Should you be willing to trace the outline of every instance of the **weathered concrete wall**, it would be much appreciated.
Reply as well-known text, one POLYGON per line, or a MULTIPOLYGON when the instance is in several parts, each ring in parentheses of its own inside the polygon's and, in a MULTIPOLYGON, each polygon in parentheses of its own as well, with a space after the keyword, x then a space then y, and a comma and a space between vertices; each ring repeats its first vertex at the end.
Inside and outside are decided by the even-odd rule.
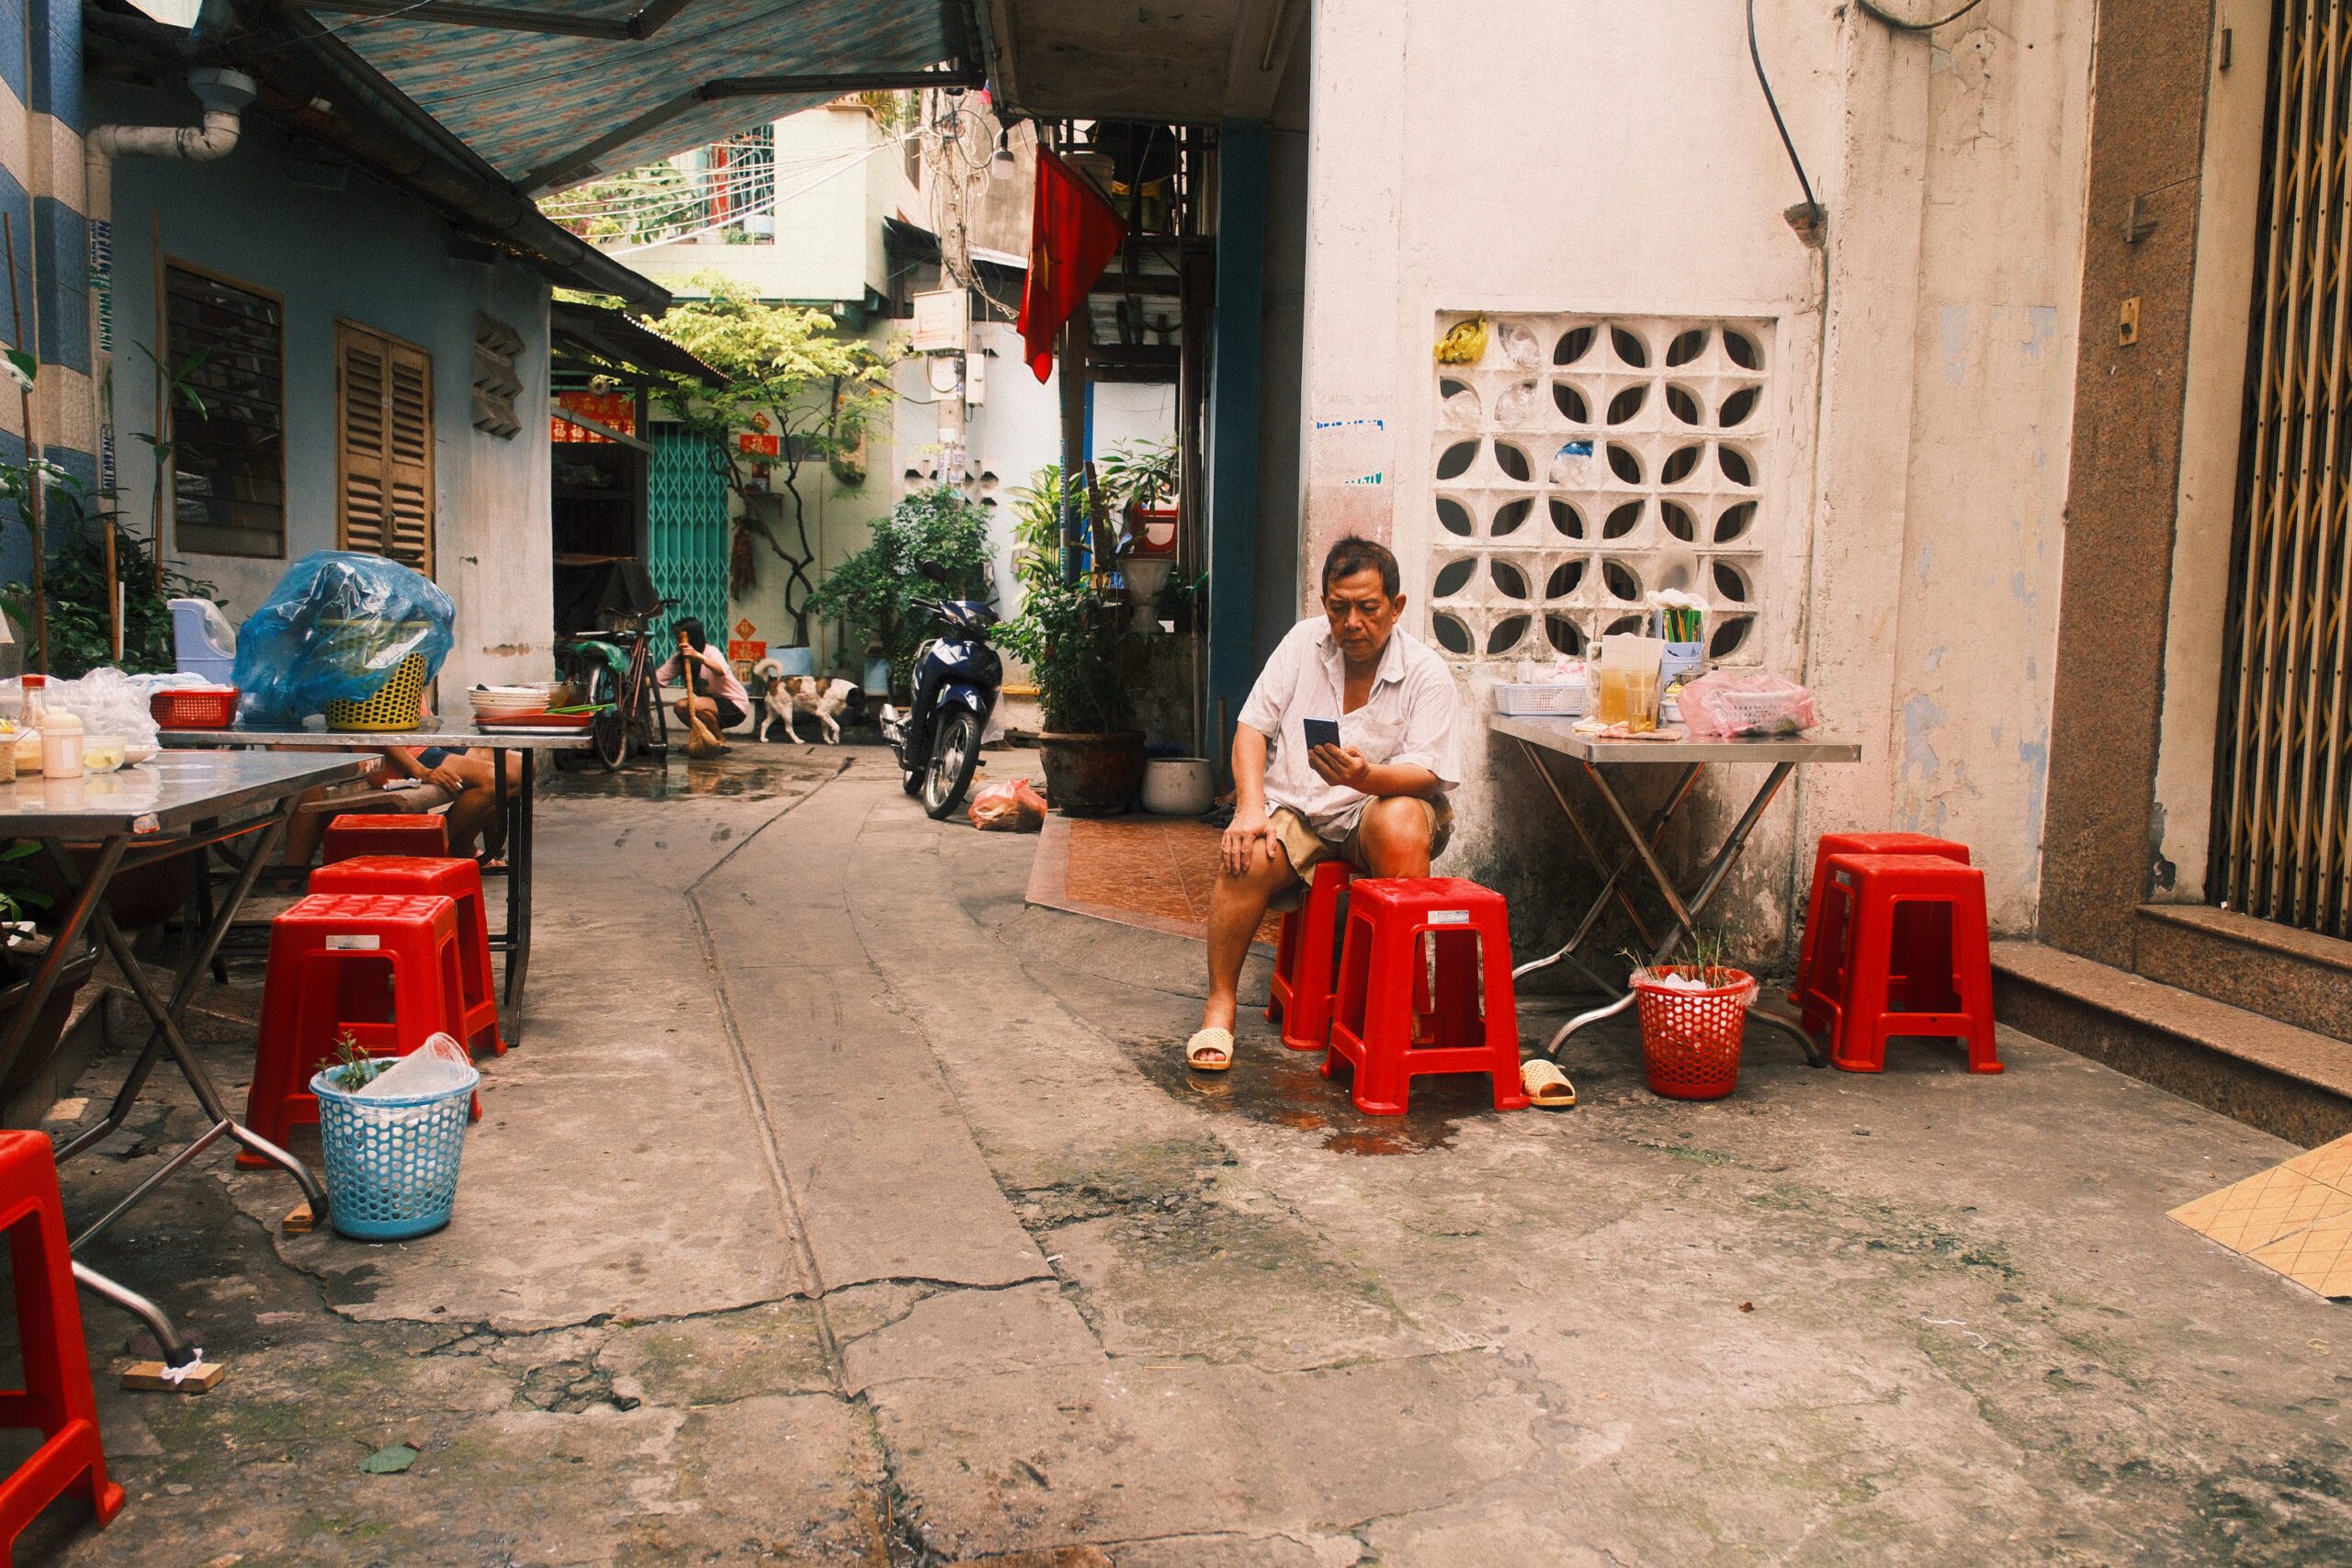
MULTIPOLYGON (((1327 0, 1316 16, 1306 276, 1303 585, 1332 537, 1354 530, 1390 539, 1407 564, 1408 594, 1430 590, 1438 430, 1431 344, 1455 312, 1763 320, 1765 398, 1751 423, 1759 455, 1755 657, 1816 686, 1834 731, 1864 744, 1863 764, 1814 772, 1773 814, 1726 902, 1757 953, 1775 952, 1786 928, 1797 838, 1836 826, 1915 826, 1967 839, 1990 871, 1996 924, 2017 931, 2034 919, 2080 259, 2091 32, 2080 7, 2042 0, 1993 6, 1928 40, 1899 36, 1853 11, 1791 10, 1763 19, 1762 51, 1830 222, 1826 254, 1800 243, 1781 215, 1799 192, 1750 73, 1739 7, 1680 7, 1674 20, 1594 2, 1528 9, 1488 0, 1430 8, 1390 0, 1327 0), (1478 92, 1443 91, 1454 63, 1479 61, 1478 92)), ((1554 808, 1514 752, 1477 746, 1455 867, 1557 903, 1556 845, 1540 831, 1554 808)), ((1693 826, 1705 834, 1745 801, 1751 782, 1735 773, 1713 785, 1693 826)), ((1462 660, 1464 700, 1484 716, 1487 660, 1462 660)))
MULTIPOLYGON (((114 167, 116 423, 119 485, 129 514, 143 522, 151 503, 155 464, 136 433, 156 429, 152 370, 140 347, 156 348, 154 239, 167 256, 284 297, 286 557, 271 559, 172 552, 189 574, 219 584, 234 621, 260 604, 294 558, 337 543, 335 324, 340 319, 408 341, 432 355, 435 426, 435 577, 458 604, 457 639, 441 677, 445 691, 481 682, 545 678, 552 661, 550 471, 547 391, 548 285, 517 265, 455 260, 449 225, 433 211, 352 170, 339 188, 322 188, 321 164, 290 165, 285 144, 265 126, 249 123, 239 147, 220 163, 199 165, 127 157, 114 167), (471 393, 477 313, 486 313, 520 333, 520 434, 506 440, 473 429, 471 393)), ((187 118, 186 98, 101 86, 93 96, 96 118, 145 122, 187 118)))

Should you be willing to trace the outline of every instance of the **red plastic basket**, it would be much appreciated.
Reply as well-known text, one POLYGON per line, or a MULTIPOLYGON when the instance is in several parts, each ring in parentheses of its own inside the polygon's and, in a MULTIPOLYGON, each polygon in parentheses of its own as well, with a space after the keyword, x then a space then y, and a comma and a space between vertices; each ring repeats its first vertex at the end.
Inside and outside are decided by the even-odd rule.
POLYGON ((151 713, 159 728, 169 729, 226 729, 233 721, 240 692, 234 687, 216 690, 168 689, 155 693, 151 699, 151 713))
POLYGON ((1696 973, 1690 965, 1638 971, 1630 984, 1637 996, 1645 1070, 1650 1089, 1661 1096, 1683 1100, 1710 1100, 1728 1096, 1736 1087, 1747 1010, 1758 992, 1755 979, 1746 972, 1726 968, 1713 970, 1708 977, 1721 982, 1704 990, 1681 989, 1657 983, 1657 976, 1696 973))

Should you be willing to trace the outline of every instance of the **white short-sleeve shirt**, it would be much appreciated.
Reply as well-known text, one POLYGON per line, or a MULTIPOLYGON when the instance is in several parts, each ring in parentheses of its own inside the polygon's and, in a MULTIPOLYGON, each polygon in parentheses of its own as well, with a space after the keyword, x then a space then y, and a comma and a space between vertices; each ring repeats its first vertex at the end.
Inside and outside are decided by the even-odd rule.
POLYGON ((1456 745, 1457 694, 1452 674, 1439 655, 1402 628, 1392 631, 1365 705, 1352 713, 1344 713, 1345 656, 1333 637, 1327 618, 1317 615, 1296 625, 1269 658, 1238 718, 1267 737, 1272 744, 1265 782, 1268 807, 1288 807, 1321 837, 1337 842, 1351 831, 1371 796, 1323 780, 1309 765, 1303 726, 1309 717, 1339 722, 1342 741, 1376 764, 1396 763, 1426 767, 1448 792, 1461 784, 1456 745))

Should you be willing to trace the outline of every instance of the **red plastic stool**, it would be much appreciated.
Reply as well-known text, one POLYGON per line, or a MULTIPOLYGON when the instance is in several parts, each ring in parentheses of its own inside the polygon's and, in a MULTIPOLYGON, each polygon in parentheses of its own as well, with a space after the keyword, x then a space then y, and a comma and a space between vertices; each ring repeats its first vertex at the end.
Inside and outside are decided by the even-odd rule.
POLYGON ((449 846, 445 818, 433 813, 342 813, 331 818, 322 840, 322 864, 330 864, 362 855, 448 857, 449 846))
POLYGON ((1283 916, 1266 1017, 1282 1024, 1282 1043, 1294 1050, 1322 1050, 1327 1047, 1337 981, 1340 902, 1352 876, 1351 868, 1342 861, 1325 861, 1314 867, 1304 906, 1283 916))
POLYGON ((8 1240, 25 1387, 0 1391, 0 1426, 31 1429, 43 1435, 42 1444, 0 1483, 0 1552, 12 1562, 17 1537, 51 1502, 69 1491, 86 1487, 99 1525, 107 1523, 123 1506, 123 1490, 109 1481, 104 1461, 82 1322, 50 1138, 38 1131, 0 1132, 0 1224, 8 1240))
POLYGON ((1886 1041, 1890 1035, 1958 1035, 1967 1040, 1970 1072, 2001 1073, 1996 1055, 1984 872, 1940 856, 1836 854, 1828 860, 1816 960, 1802 1003, 1807 1030, 1829 1029, 1831 1064, 1849 1072, 1882 1072, 1886 1041))
POLYGON ((1818 840, 1794 983, 1787 998, 1790 1004, 1802 1007, 1810 975, 1822 902, 1822 892, 1829 859, 1836 854, 1887 854, 1927 855, 1951 859, 1963 865, 1971 863, 1970 850, 1962 843, 1919 833, 1893 831, 1824 833, 1818 840))
POLYGON ((500 1033, 480 865, 471 859, 396 855, 363 855, 320 867, 308 880, 311 893, 372 893, 449 897, 456 906, 465 1029, 456 1032, 470 1050, 503 1055, 508 1048, 500 1033))
POLYGON ((1354 1066, 1352 1100, 1367 1114, 1404 1114, 1412 1077, 1433 1073, 1481 1073, 1488 1076, 1497 1111, 1524 1108, 1506 902, 1498 893, 1456 878, 1354 879, 1323 1076, 1329 1077, 1341 1059, 1354 1066), (1426 933, 1433 937, 1435 982, 1430 986, 1420 939, 1426 933), (1431 1006, 1425 1017, 1419 1004, 1426 998, 1431 1006), (1417 1032, 1434 1042, 1417 1044, 1417 1032))
MULTIPOLYGON (((312 894, 273 919, 258 1045, 245 1125, 282 1147, 292 1126, 317 1123, 317 1102, 308 1088, 311 1077, 334 1057, 337 1038, 347 1030, 370 1056, 395 1057, 413 1050, 436 1032, 458 1035, 462 1027, 462 980, 455 904, 447 898, 374 894, 312 894)), ((256 1168, 267 1162, 241 1151, 239 1164, 256 1168)), ((481 1116, 477 1094, 471 1115, 481 1116)))

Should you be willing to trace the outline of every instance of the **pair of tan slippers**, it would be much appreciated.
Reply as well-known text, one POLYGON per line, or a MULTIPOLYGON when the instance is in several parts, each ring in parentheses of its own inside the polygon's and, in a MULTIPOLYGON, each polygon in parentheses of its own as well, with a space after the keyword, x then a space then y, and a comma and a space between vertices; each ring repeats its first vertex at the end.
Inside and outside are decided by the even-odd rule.
MULTIPOLYGON (((1577 1093, 1571 1082, 1554 1061, 1539 1056, 1523 1063, 1521 1072, 1522 1088, 1533 1106, 1545 1109, 1565 1110, 1577 1104, 1577 1093)), ((1192 1070, 1206 1073, 1225 1072, 1232 1066, 1236 1052, 1232 1032, 1220 1028, 1204 1028, 1189 1038, 1184 1048, 1186 1063, 1192 1070)))

